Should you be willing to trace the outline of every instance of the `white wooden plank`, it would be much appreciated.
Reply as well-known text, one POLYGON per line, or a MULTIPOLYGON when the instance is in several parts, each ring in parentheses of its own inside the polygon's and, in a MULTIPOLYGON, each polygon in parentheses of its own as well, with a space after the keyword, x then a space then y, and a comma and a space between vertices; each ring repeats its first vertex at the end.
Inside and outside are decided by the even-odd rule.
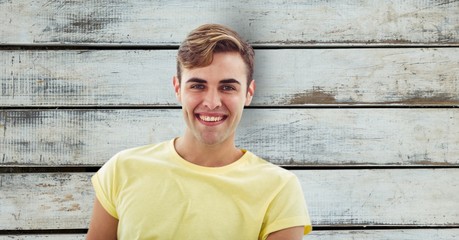
MULTIPOLYGON (((253 103, 257 106, 328 105, 438 105, 459 106, 459 48, 409 48, 407 49, 306 49, 256 50, 255 80, 258 84, 253 103)), ((175 50, 147 51, 79 51, 75 50, 49 51, 0 51, 0 62, 4 68, 0 72, 0 106, 126 106, 177 105, 171 80, 176 71, 175 50)))
POLYGON ((428 43, 443 44, 459 42, 457 27, 459 12, 459 3, 455 1, 438 1, 432 0, 420 1, 410 0, 384 1, 372 0, 350 1, 311 1, 297 0, 286 3, 274 0, 264 1, 229 1, 199 0, 182 2, 178 0, 160 1, 147 1, 143 0, 123 1, 96 0, 88 1, 51 1, 41 0, 23 1, 0 1, 0 21, 3 25, 0 31, 0 43, 21 44, 50 43, 82 44, 87 43, 118 44, 148 44, 163 45, 178 44, 190 30, 204 23, 220 23, 228 25, 236 29, 252 43, 276 45, 291 44, 342 43, 428 43))
MULTIPOLYGON (((431 239, 452 240, 456 240, 459 235, 459 229, 400 229, 395 230, 355 230, 351 231, 347 230, 337 231, 313 231, 302 239, 309 240, 331 240, 354 239, 369 239, 376 240, 399 239, 408 240, 431 239)), ((0 240, 40 240, 44 239, 51 240, 84 240, 86 235, 80 234, 58 234, 56 235, 14 235, 0 236, 0 240)))
POLYGON ((6 66, 0 74, 1 90, 0 103, 4 106, 37 105, 41 106, 68 105, 167 105, 176 104, 172 86, 172 78, 176 70, 175 51, 0 51, 2 65, 6 66))
POLYGON ((0 235, 0 240, 84 240, 86 236, 86 234, 38 234, 34 235, 34 234, 25 235, 21 235, 17 234, 19 235, 0 235))
POLYGON ((349 226, 354 225, 361 225, 365 226, 378 225, 382 226, 403 224, 417 226, 435 225, 439 224, 443 226, 452 225, 456 226, 459 219, 459 169, 403 169, 381 170, 358 170, 327 170, 319 171, 292 170, 298 177, 303 187, 305 197, 308 202, 308 208, 314 222, 321 225, 330 225, 337 224, 349 226))
POLYGON ((0 213, 2 217, 0 219, 0 230, 43 229, 52 229, 83 228, 87 227, 92 209, 92 204, 94 196, 90 182, 90 173, 48 173, 36 174, 32 173, 30 174, 0 174, 0 203, 0 213))
MULTIPOLYGON (((457 226, 459 222, 459 169, 401 169, 389 170, 298 170, 293 172, 300 178, 307 201, 313 225, 338 226, 397 226, 401 225, 412 226, 457 226)), ((93 200, 93 194, 89 179, 92 173, 31 173, 27 174, 0 174, 0 203, 0 212, 2 216, 0 223, 0 230, 31 229, 80 229, 88 226, 93 200)))
MULTIPOLYGON (((429 166, 434 165, 459 165, 459 108, 443 109, 376 109, 246 109, 236 140, 237 144, 276 164, 295 166, 300 165, 381 165, 429 166)), ((180 109, 153 109, 149 110, 0 110, 0 164, 4 166, 27 165, 53 166, 76 165, 100 165, 118 151, 127 148, 171 139, 182 134, 184 126, 180 109)))
POLYGON ((402 230, 360 230, 350 231, 346 230, 340 231, 313 231, 302 239, 309 240, 332 240, 355 239, 381 240, 398 239, 409 240, 430 239, 453 240, 457 240, 459 236, 459 229, 406 229, 402 230))

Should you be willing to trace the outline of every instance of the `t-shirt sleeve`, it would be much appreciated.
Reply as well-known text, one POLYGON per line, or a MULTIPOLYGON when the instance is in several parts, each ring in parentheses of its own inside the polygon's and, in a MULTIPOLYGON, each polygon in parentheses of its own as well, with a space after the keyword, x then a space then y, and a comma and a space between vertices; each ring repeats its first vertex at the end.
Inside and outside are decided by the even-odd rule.
POLYGON ((118 220, 118 215, 116 209, 116 201, 118 193, 117 188, 116 168, 117 160, 117 155, 115 155, 101 167, 91 179, 94 189, 97 198, 106 211, 112 216, 118 220))
POLYGON ((281 189, 270 204, 264 219, 265 227, 261 233, 262 239, 265 240, 270 233, 284 229, 297 226, 304 226, 304 235, 308 234, 312 230, 312 226, 301 186, 296 176, 294 174, 281 189))

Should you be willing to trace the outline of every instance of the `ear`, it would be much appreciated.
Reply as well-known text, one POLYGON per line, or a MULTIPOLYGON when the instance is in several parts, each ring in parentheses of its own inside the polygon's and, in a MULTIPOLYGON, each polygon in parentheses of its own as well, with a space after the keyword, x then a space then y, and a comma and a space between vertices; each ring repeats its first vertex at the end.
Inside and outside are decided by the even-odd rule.
POLYGON ((256 87, 255 80, 252 80, 248 87, 247 92, 246 100, 245 102, 245 106, 251 105, 249 104, 251 103, 256 87))
POLYGON ((180 104, 181 102, 181 98, 180 83, 178 78, 176 77, 178 76, 174 76, 173 79, 173 83, 174 89, 176 96, 177 99, 180 104))

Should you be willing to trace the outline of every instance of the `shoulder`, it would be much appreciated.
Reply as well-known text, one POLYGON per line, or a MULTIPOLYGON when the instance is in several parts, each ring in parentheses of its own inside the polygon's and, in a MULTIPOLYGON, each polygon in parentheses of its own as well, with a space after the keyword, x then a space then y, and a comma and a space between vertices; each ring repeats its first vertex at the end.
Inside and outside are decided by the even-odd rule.
POLYGON ((166 141, 158 143, 145 145, 131 148, 123 150, 119 152, 115 155, 119 159, 127 159, 139 157, 143 157, 147 156, 149 157, 153 157, 157 155, 170 154, 170 150, 169 147, 170 141, 166 141))
POLYGON ((125 168, 130 166, 134 166, 141 167, 145 164, 154 163, 152 162, 167 160, 168 156, 172 154, 169 148, 170 141, 166 141, 162 142, 130 148, 120 151, 113 156, 105 165, 110 165, 115 168, 125 168))
POLYGON ((249 163, 252 167, 259 175, 264 176, 268 178, 271 178, 276 181, 281 183, 285 183, 291 181, 293 180, 291 179, 296 179, 296 175, 292 172, 286 169, 272 163, 248 151, 247 150, 246 154, 249 154, 249 163))
POLYGON ((163 142, 145 145, 126 149, 119 152, 116 154, 120 157, 126 157, 134 155, 147 155, 158 152, 162 151, 167 150, 170 143, 170 141, 163 141, 163 142))

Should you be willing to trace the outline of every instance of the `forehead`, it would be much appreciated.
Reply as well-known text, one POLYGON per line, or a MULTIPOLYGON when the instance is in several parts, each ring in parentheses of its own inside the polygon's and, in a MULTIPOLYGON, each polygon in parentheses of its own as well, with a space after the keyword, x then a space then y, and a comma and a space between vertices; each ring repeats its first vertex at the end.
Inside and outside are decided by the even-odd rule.
POLYGON ((243 60, 239 53, 235 52, 225 52, 223 53, 215 53, 213 56, 213 60, 210 65, 203 67, 199 67, 190 69, 184 68, 182 72, 183 79, 185 80, 192 78, 198 78, 203 79, 207 81, 219 81, 223 79, 235 79, 243 83, 247 81, 247 69, 243 60))

